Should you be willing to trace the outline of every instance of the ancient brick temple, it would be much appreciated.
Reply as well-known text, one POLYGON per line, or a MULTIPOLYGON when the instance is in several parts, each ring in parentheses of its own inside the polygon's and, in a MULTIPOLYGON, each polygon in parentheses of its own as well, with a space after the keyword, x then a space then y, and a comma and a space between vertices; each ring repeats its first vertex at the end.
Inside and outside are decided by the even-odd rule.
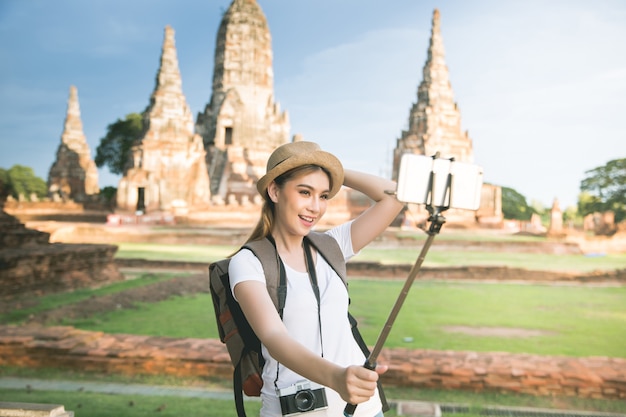
POLYGON ((214 64, 212 96, 203 113, 198 113, 195 130, 202 136, 207 153, 207 163, 211 180, 211 191, 215 202, 244 203, 257 196, 254 185, 257 179, 264 174, 267 159, 274 148, 289 141, 290 125, 287 112, 282 112, 274 97, 271 37, 266 17, 255 0, 234 0, 223 17, 217 35, 214 64))
POLYGON ((149 105, 143 113, 145 132, 142 139, 131 149, 132 157, 118 186, 117 199, 117 207, 121 210, 139 211, 170 210, 182 212, 192 209, 205 207, 210 201, 209 178, 205 161, 205 152, 201 137, 194 133, 193 115, 183 93, 173 29, 166 26, 160 64, 156 79, 156 85, 151 97, 149 105))
MULTIPOLYGON (((467 131, 462 130, 460 112, 454 100, 454 96, 449 77, 449 73, 445 60, 445 52, 441 31, 439 10, 435 9, 433 14, 431 33, 426 63, 423 68, 423 79, 418 87, 417 98, 410 111, 408 130, 402 132, 394 150, 393 161, 393 179, 397 179, 402 154, 409 153, 431 156, 439 153, 442 158, 454 158, 455 161, 473 163, 474 157, 472 141, 467 131)), ((472 223, 475 217, 485 222, 496 223, 502 220, 501 197, 500 187, 485 183, 481 192, 481 202, 479 210, 475 213, 470 211, 454 210, 448 211, 446 217, 461 223, 472 223)), ((412 208, 416 217, 420 217, 420 208, 412 208)))
POLYGON ((403 153, 412 153, 430 156, 440 152, 441 157, 446 158, 454 157, 458 161, 473 163, 473 152, 472 143, 467 131, 463 132, 461 128, 461 116, 454 99, 447 66, 445 62, 445 52, 440 29, 440 17, 439 10, 435 9, 432 20, 431 34, 426 63, 423 68, 423 79, 418 88, 417 97, 417 102, 412 106, 409 117, 409 127, 408 131, 403 131, 394 151, 393 177, 397 178, 400 159, 403 153))
POLYGON ((49 171, 48 180, 48 190, 51 198, 58 201, 63 200, 72 200, 78 202, 84 202, 91 196, 99 193, 97 168, 90 155, 90 150, 84 134, 80 110, 77 90, 76 86, 71 86, 63 132, 61 136, 61 143, 58 148, 55 160, 49 171))

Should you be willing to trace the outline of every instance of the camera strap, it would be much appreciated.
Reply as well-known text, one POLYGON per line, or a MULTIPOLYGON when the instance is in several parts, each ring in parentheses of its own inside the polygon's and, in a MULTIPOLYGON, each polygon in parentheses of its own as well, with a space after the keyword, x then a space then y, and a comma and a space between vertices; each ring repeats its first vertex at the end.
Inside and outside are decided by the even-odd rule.
MULTIPOLYGON (((317 310, 320 338, 321 352, 321 356, 324 357, 323 344, 321 313, 321 300, 315 267, 308 238, 304 236, 303 241, 303 249, 306 261, 306 267, 309 278, 317 303, 317 310)), ((276 249, 276 254, 280 267, 280 282, 282 286, 284 284, 285 294, 282 296, 286 298, 286 270, 277 250, 276 249)), ((275 388, 278 389, 277 385, 279 377, 279 369, 280 365, 277 361, 277 369, 276 376, 274 383, 275 388)), ((279 313, 282 320, 283 315, 283 311, 282 308, 279 313)), ((275 243, 272 238, 268 237, 275 247, 275 243)), ((284 298, 282 305, 284 306, 284 298)))
POLYGON ((305 238, 303 241, 303 246, 305 254, 307 265, 307 270, 313 291, 316 297, 318 309, 318 320, 320 336, 321 356, 324 357, 323 342, 322 328, 321 315, 321 301, 319 288, 317 278, 315 266, 312 255, 310 246, 310 242, 305 238))

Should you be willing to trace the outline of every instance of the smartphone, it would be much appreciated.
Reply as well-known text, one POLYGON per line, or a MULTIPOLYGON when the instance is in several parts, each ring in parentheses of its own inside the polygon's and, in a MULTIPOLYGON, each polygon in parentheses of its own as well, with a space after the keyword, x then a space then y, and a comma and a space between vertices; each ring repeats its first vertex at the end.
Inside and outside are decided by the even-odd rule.
POLYGON ((458 162, 448 159, 407 153, 402 156, 399 170, 397 190, 397 198, 402 202, 429 205, 433 207, 443 207, 470 210, 477 210, 480 205, 481 192, 483 181, 483 169, 477 165, 462 162, 458 162))

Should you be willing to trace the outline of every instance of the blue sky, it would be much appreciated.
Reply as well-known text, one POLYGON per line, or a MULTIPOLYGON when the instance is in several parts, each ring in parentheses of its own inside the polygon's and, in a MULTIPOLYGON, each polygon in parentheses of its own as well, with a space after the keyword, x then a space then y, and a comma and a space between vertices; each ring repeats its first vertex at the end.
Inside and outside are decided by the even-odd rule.
MULTIPOLYGON (((258 0, 269 22, 273 45, 276 101, 290 113, 292 134, 299 133, 339 156, 347 167, 389 177, 392 151, 403 129, 407 129, 409 110, 417 98, 417 88, 422 79, 433 9, 439 8, 450 79, 463 124, 473 140, 476 163, 484 168, 485 181, 517 189, 529 202, 538 201, 548 208, 557 197, 563 208, 575 203, 585 171, 626 155, 626 2, 615 0, 577 1, 391 0, 258 0)), ((109 124, 131 112, 142 112, 148 104, 158 67, 164 27, 169 24, 176 30, 176 43, 185 96, 194 114, 202 111, 210 98, 216 33, 224 10, 231 0, 0 0, 0 167, 9 168, 15 164, 30 165, 38 176, 46 179, 60 142, 70 85, 77 86, 84 130, 93 155, 109 124)), ((104 168, 100 170, 100 186, 116 185, 119 179, 104 168)))

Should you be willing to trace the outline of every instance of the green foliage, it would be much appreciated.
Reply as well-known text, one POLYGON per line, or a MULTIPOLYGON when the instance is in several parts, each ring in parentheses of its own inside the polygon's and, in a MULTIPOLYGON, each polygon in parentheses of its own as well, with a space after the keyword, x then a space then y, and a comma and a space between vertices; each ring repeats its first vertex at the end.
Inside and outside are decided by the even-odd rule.
POLYGON ((105 201, 110 202, 115 198, 117 191, 117 187, 107 186, 100 190, 100 195, 102 196, 105 201))
POLYGON ((578 212, 583 216, 591 213, 604 211, 603 203, 598 197, 589 193, 589 192, 584 191, 579 194, 577 208, 578 206, 578 212))
POLYGON ((107 133, 105 137, 101 139, 96 151, 95 163, 99 167, 107 166, 112 174, 123 174, 128 160, 130 156, 130 149, 137 140, 140 140, 144 130, 142 115, 137 113, 129 113, 124 120, 119 119, 107 127, 107 133))
POLYGON ((531 216, 535 211, 532 207, 529 206, 524 196, 512 188, 506 187, 502 187, 502 208, 504 219, 526 220, 530 220, 531 216))
POLYGON ((36 194, 38 198, 43 198, 47 196, 47 185, 44 180, 36 176, 32 168, 17 164, 7 170, 0 168, 0 195, 10 195, 17 199, 20 194, 28 199, 32 193, 36 194))
POLYGON ((563 212, 563 220, 566 221, 571 221, 577 223, 581 223, 581 217, 576 207, 574 206, 568 206, 563 212))
POLYGON ((581 182, 580 187, 581 193, 578 204, 579 210, 582 215, 586 215, 594 212, 613 211, 615 214, 615 221, 619 222, 626 219, 626 158, 622 158, 609 161, 606 165, 589 170, 585 172, 585 177, 581 182))
POLYGON ((3 168, 0 168, 0 201, 2 201, 10 194, 9 183, 8 171, 3 168))

